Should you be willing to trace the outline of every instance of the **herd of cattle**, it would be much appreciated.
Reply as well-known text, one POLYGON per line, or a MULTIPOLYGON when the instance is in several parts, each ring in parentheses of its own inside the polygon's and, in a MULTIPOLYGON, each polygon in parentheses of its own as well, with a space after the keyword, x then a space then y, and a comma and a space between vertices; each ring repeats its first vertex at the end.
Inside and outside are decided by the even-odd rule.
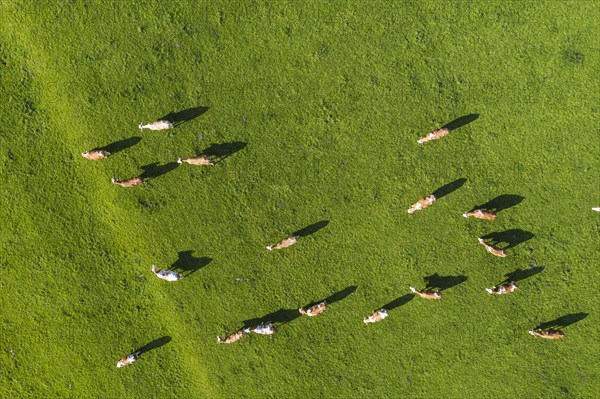
MULTIPOLYGON (((265 335, 274 335, 278 330, 273 324, 269 323, 242 328, 228 335, 224 338, 217 336, 217 342, 227 344, 239 341, 246 335, 251 333, 265 335)), ((528 331, 533 336, 549 339, 560 339, 564 337, 564 333, 557 329, 539 329, 528 331)), ((409 288, 412 293, 424 299, 438 300, 442 298, 441 291, 430 289, 417 289, 411 286, 409 288)), ((473 217, 477 219, 488 220, 496 220, 496 213, 486 209, 475 209, 463 214, 465 218, 473 217)), ((496 295, 508 294, 516 291, 518 287, 511 280, 509 283, 485 289, 489 294, 496 295)), ((419 200, 408 209, 409 214, 422 210, 434 204, 436 200, 435 195, 429 195, 419 200)), ((179 158, 177 162, 198 166, 215 165, 209 157, 201 155, 184 159, 179 158)), ((326 300, 312 306, 298 310, 301 315, 316 316, 326 311, 328 306, 326 300)), ((158 277, 166 281, 179 281, 183 276, 171 270, 159 270, 153 265, 151 270, 158 277)), ((165 120, 161 120, 146 124, 140 124, 139 129, 162 130, 174 128, 173 122, 165 120)), ((433 131, 418 140, 419 144, 434 140, 438 140, 448 135, 450 131, 447 127, 433 131)), ((381 308, 363 319, 364 324, 375 323, 383 320, 390 314, 387 309, 381 308)), ((300 236, 292 236, 284 239, 275 244, 266 247, 269 251, 285 249, 295 244, 300 236)), ((142 175, 124 180, 111 179, 112 183, 124 187, 132 187, 145 183, 142 175)), ((101 149, 95 149, 81 154, 85 158, 91 160, 98 160, 110 157, 110 153, 101 149)), ((490 254, 499 257, 507 257, 506 251, 479 238, 478 240, 490 254)), ((140 350, 124 357, 116 363, 119 368, 129 365, 135 362, 140 355, 140 350)), ((600 212, 600 207, 594 207, 594 211, 600 212)))

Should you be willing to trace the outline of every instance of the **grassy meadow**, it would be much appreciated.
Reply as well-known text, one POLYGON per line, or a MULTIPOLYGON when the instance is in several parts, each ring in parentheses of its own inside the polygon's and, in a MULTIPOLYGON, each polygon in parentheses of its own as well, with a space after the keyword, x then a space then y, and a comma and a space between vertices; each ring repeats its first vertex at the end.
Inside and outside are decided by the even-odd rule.
POLYGON ((600 390, 599 277, 599 215, 590 209, 600 205, 599 117, 600 103, 600 7, 592 1, 177 1, 0 1, 0 289, 0 398, 593 398, 600 390), (217 345, 216 338, 258 321, 273 321, 280 331, 272 337, 253 335, 231 345, 217 345), (407 295, 409 285, 425 288, 427 276, 444 289, 442 301, 427 301, 407 295), (464 219, 462 213, 494 199, 499 211, 496 221, 464 219), (487 254, 476 238, 490 234, 503 239, 509 256, 500 259, 487 254), (564 329, 563 341, 545 341, 527 333, 543 323, 564 329), (318 318, 298 317, 296 309, 326 297, 333 303, 318 318), (214 167, 177 166, 176 159, 202 153, 214 155, 214 167), (516 275, 519 292, 491 297, 484 290, 516 275), (185 278, 172 284, 158 279, 150 271, 152 265, 184 271, 185 278), (418 137, 454 121, 454 130, 442 140, 417 145, 418 137), (421 197, 435 192, 443 194, 432 207, 409 216, 406 209, 421 197), (136 127, 166 116, 178 122, 175 129, 155 132, 136 127), (294 247, 270 253, 264 247, 298 231, 302 236, 294 247), (110 178, 125 179, 142 174, 150 179, 142 186, 126 189, 110 184, 110 178), (110 148, 112 157, 94 162, 83 159, 80 153, 99 147, 110 148), (383 322, 364 326, 362 318, 385 305, 392 310, 383 322), (141 347, 144 352, 136 363, 122 370, 114 367, 118 359, 141 347))

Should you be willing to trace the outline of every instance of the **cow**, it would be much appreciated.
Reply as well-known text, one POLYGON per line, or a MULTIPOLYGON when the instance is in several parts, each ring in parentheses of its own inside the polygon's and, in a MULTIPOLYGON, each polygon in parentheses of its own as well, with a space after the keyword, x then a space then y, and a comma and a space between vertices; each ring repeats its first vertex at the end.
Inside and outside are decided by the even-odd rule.
POLYGON ((184 277, 180 274, 173 271, 167 270, 158 270, 154 264, 152 267, 152 272, 158 277, 166 281, 177 281, 179 280, 184 277))
POLYGON ((111 180, 112 183, 120 186, 128 188, 128 187, 132 187, 143 184, 144 183, 144 179, 142 176, 138 176, 130 179, 122 180, 117 180, 113 178, 111 180))
POLYGON ((436 201, 436 197, 432 194, 419 200, 409 208, 407 212, 410 214, 414 213, 415 211, 424 209, 430 206, 436 201))
POLYGON ((312 316, 316 316, 326 311, 328 306, 327 302, 323 300, 323 302, 317 304, 311 307, 306 310, 303 308, 299 308, 299 313, 303 315, 312 316))
POLYGON ((490 294, 499 295, 511 293, 516 291, 518 288, 514 283, 512 280, 510 283, 497 286, 490 288, 485 288, 486 291, 490 294))
POLYGON ((271 324, 262 324, 262 323, 256 326, 248 327, 247 327, 243 329, 244 334, 245 333, 254 333, 264 335, 272 335, 276 333, 277 332, 277 328, 271 324))
POLYGON ((271 245, 266 247, 269 251, 273 251, 275 249, 279 250, 280 249, 288 248, 296 243, 299 236, 292 236, 282 240, 276 244, 275 245, 271 245))
POLYGON ((480 209, 476 209, 465 213, 462 215, 466 218, 473 217, 477 219, 490 220, 495 220, 497 215, 493 212, 486 210, 480 209))
POLYGON ((420 144, 433 140, 437 140, 442 138, 448 135, 450 131, 449 129, 445 128, 440 128, 442 129, 438 129, 431 132, 425 136, 420 138, 417 142, 420 144))
POLYGON ((106 158, 110 156, 111 155, 109 151, 94 149, 96 150, 90 150, 92 151, 82 153, 83 157, 89 160, 98 160, 106 158))
POLYGON ((561 330, 549 329, 535 329, 535 330, 528 331, 531 335, 542 338, 555 340, 564 338, 564 334, 561 330))
POLYGON ((443 298, 442 297, 442 295, 440 291, 427 289, 423 290, 418 290, 410 285, 409 289, 415 294, 425 299, 431 299, 435 300, 443 298))
POLYGON ((140 130, 147 129, 155 131, 170 129, 171 129, 175 126, 172 122, 165 120, 159 120, 145 125, 141 123, 138 126, 140 130))
POLYGON ((217 342, 220 343, 230 344, 231 343, 236 342, 242 339, 245 333, 244 329, 240 329, 232 333, 223 339, 219 336, 217 336, 217 342))
POLYGON ((506 251, 496 246, 489 244, 486 243, 482 238, 478 238, 479 243, 480 243, 484 246, 486 251, 495 256, 500 257, 506 257, 507 255, 506 251))
POLYGON ((137 351, 128 355, 127 356, 122 358, 117 362, 116 367, 121 368, 130 365, 137 361, 138 358, 141 352, 137 351))
POLYGON ((196 166, 202 166, 207 165, 214 166, 214 164, 210 158, 205 156, 194 156, 196 157, 184 158, 186 159, 179 158, 177 162, 180 164, 185 163, 196 166))
POLYGON ((374 323, 384 320, 389 314, 389 311, 383 308, 382 309, 375 311, 370 315, 369 316, 364 318, 363 321, 365 324, 374 323))

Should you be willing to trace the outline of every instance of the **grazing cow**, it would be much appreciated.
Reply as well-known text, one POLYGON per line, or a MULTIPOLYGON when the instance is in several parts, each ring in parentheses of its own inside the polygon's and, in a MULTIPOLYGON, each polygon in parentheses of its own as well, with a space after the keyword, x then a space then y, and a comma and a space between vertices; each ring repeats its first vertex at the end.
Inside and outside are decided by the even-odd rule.
POLYGON ((229 335, 223 339, 219 337, 221 336, 217 336, 217 342, 220 343, 230 344, 231 343, 236 342, 242 339, 245 333, 244 329, 240 329, 240 330, 234 332, 229 335))
POLYGON ((175 281, 179 280, 184 277, 180 274, 173 271, 167 270, 158 270, 154 264, 152 267, 152 272, 158 277, 166 281, 175 281))
POLYGON ((159 120, 145 125, 141 123, 138 127, 141 129, 139 130, 145 129, 149 129, 154 131, 170 129, 174 127, 174 125, 172 122, 165 120, 159 120))
POLYGON ((132 187, 143 184, 145 179, 141 176, 137 177, 135 177, 130 179, 124 180, 117 180, 113 178, 111 180, 112 183, 120 186, 128 188, 128 187, 132 187))
POLYGON ((245 333, 254 333, 264 335, 272 335, 276 333, 277 331, 276 327, 269 323, 270 324, 260 324, 256 326, 244 328, 243 331, 245 333))
POLYGON ((477 209, 476 210, 470 211, 463 214, 465 218, 471 217, 471 216, 477 219, 490 220, 495 220, 497 215, 493 212, 487 210, 477 209))
POLYGON ((600 212, 600 207, 595 207, 591 209, 594 211, 599 212, 600 212))
POLYGON ((180 164, 185 163, 196 166, 201 166, 208 165, 213 166, 214 164, 210 158, 205 156, 197 156, 188 158, 185 159, 179 158, 177 162, 180 164))
POLYGON ((561 330, 547 329, 536 329, 528 332, 532 335, 535 336, 542 338, 555 340, 564 338, 564 334, 561 330))
POLYGON ((299 310, 300 314, 310 316, 316 316, 326 311, 328 306, 326 301, 317 304, 311 307, 306 310, 303 308, 299 308, 299 310))
POLYGON ((414 213, 415 211, 424 209, 432 205, 436 200, 436 199, 435 195, 430 195, 428 196, 423 198, 418 201, 409 208, 407 212, 410 214, 414 213))
POLYGON ((383 320, 389 315, 389 311, 383 308, 382 309, 375 311, 370 315, 369 316, 364 318, 363 321, 366 324, 378 322, 383 320))
POLYGON ((490 294, 499 295, 511 293, 516 291, 519 288, 511 281, 510 283, 484 289, 490 294))
POLYGON ((292 236, 282 240, 276 244, 275 245, 271 245, 266 247, 269 251, 273 251, 275 249, 282 249, 287 248, 295 244, 296 243, 299 236, 292 236))
POLYGON ((448 135, 450 131, 446 128, 440 128, 442 129, 438 129, 431 132, 425 136, 420 138, 418 141, 419 145, 429 141, 433 140, 437 140, 442 138, 448 135))
POLYGON ((133 364, 138 358, 141 352, 137 351, 138 352, 132 353, 130 354, 125 357, 121 358, 117 363, 116 365, 119 369, 120 368, 133 364))
POLYGON ((92 151, 82 153, 83 157, 89 160, 98 160, 106 158, 110 156, 110 152, 103 150, 99 150, 95 149, 97 150, 90 150, 92 151))
POLYGON ((411 286, 408 288, 415 294, 425 299, 432 299, 436 300, 442 298, 442 295, 440 291, 434 290, 427 290, 429 289, 422 290, 418 290, 411 286))
POLYGON ((480 243, 484 246, 486 251, 495 256, 500 257, 506 257, 507 255, 506 251, 496 246, 489 244, 486 243, 482 238, 478 238, 479 243, 480 243))

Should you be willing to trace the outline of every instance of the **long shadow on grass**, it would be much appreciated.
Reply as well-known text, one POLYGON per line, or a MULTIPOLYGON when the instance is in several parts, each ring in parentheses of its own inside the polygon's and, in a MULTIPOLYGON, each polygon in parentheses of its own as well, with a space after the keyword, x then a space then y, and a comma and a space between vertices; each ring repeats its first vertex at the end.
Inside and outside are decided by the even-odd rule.
POLYGON ((505 194, 497 197, 484 204, 478 206, 476 205, 472 210, 478 209, 482 209, 490 211, 497 213, 503 210, 517 205, 524 200, 524 197, 517 195, 509 194, 505 194))
POLYGON ((297 231, 292 234, 294 236, 305 237, 315 233, 329 224, 329 220, 323 220, 305 227, 297 231))
POLYGON ((178 259, 171 265, 170 270, 176 270, 180 272, 185 276, 189 276, 197 271, 202 268, 208 265, 213 259, 208 257, 203 257, 197 258, 192 255, 193 251, 190 250, 186 251, 178 251, 178 259))
POLYGON ((570 314, 563 316, 551 321, 540 324, 536 329, 560 328, 564 328, 580 321, 584 319, 588 316, 588 313, 580 312, 582 313, 578 313, 570 314))
POLYGON ((129 138, 117 141, 102 147, 96 148, 99 150, 103 150, 108 152, 112 155, 129 148, 139 143, 143 139, 139 136, 135 136, 129 138))
POLYGON ((465 275, 453 276, 441 276, 437 273, 429 276, 423 277, 426 284, 426 289, 437 289, 441 291, 451 288, 464 282, 469 278, 465 275))
POLYGON ((169 336, 163 336, 163 337, 156 339, 136 350, 135 352, 139 351, 141 355, 142 354, 158 348, 165 345, 171 341, 173 339, 169 336))
POLYGON ((479 116, 479 114, 469 114, 464 116, 463 116, 456 119, 443 126, 442 128, 446 128, 450 130, 451 131, 457 129, 470 123, 476 120, 479 116))
POLYGON ((443 197, 462 187, 467 180, 466 178, 460 178, 437 189, 433 194, 435 196, 436 200, 438 200, 443 197))
POLYGON ((211 144, 209 147, 202 151, 200 155, 204 155, 210 157, 215 164, 223 161, 230 156, 246 147, 248 143, 242 142, 228 142, 230 143, 215 144, 211 144))
POLYGON ((268 314, 259 318, 256 318, 243 321, 244 327, 248 327, 255 326, 261 324, 273 323, 276 324, 285 324, 296 319, 301 316, 297 308, 293 309, 286 309, 282 308, 274 312, 268 314))
POLYGON ((154 179, 163 175, 170 172, 178 167, 180 165, 176 162, 171 162, 163 165, 159 165, 157 161, 156 163, 149 164, 142 167, 143 172, 141 176, 146 180, 154 179))
POLYGON ((311 307, 324 301, 329 305, 340 301, 344 299, 348 296, 355 292, 358 286, 349 286, 342 290, 335 293, 324 299, 319 300, 311 303, 304 307, 305 308, 311 307))
POLYGON ((173 123, 175 127, 179 126, 179 125, 192 120, 198 117, 208 111, 210 109, 207 107, 194 107, 182 111, 176 112, 172 112, 159 119, 162 120, 167 120, 173 123))
POLYGON ((502 248, 505 250, 516 246, 534 237, 533 233, 519 229, 512 229, 501 232, 496 232, 485 235, 480 238, 486 240, 491 239, 494 245, 498 245, 502 243, 507 244, 502 248))
POLYGON ((515 282, 515 283, 524 280, 537 274, 544 270, 544 266, 537 266, 527 269, 518 269, 505 275, 506 279, 504 280, 502 284, 506 283, 515 282))
POLYGON ((381 307, 382 308, 387 310, 390 311, 404 305, 409 302, 413 299, 415 295, 411 293, 412 294, 406 294, 381 307))

